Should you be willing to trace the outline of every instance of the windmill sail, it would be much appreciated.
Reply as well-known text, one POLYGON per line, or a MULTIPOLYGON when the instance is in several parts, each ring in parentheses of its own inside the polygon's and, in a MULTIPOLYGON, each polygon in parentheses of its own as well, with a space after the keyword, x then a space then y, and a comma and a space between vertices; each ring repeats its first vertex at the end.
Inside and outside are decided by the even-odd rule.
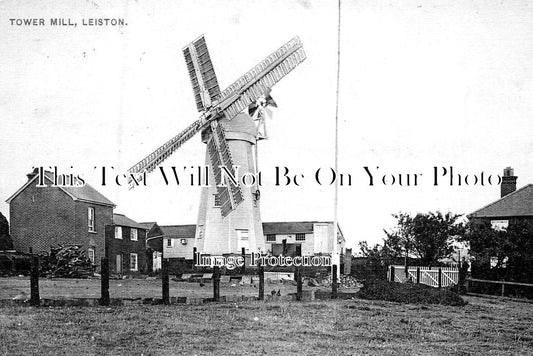
MULTIPOLYGON (((201 120, 197 120, 190 125, 184 130, 157 149, 149 155, 140 161, 128 170, 128 173, 132 174, 144 172, 151 172, 184 143, 191 138, 204 127, 201 120)), ((128 182, 132 189, 132 179, 130 175, 128 182)), ((142 175, 139 175, 137 181, 142 182, 142 175)))
POLYGON ((209 54, 204 36, 201 36, 183 49, 183 52, 191 81, 198 111, 202 112, 208 109, 212 104, 220 95, 220 90, 211 59, 209 54))
POLYGON ((243 201, 243 197, 241 188, 239 184, 236 185, 226 180, 226 186, 221 186, 223 179, 223 174, 221 166, 224 166, 234 178, 236 176, 230 151, 226 141, 225 135, 222 127, 215 121, 213 121, 211 127, 213 133, 207 143, 209 155, 217 189, 218 198, 220 202, 221 212, 224 217, 228 215, 231 211, 235 209, 237 205, 243 201))
MULTIPOLYGON (((193 87, 196 105, 202 116, 187 128, 132 167, 127 171, 132 174, 152 171, 185 142, 208 125, 219 118, 222 113, 230 120, 267 92, 270 88, 307 58, 298 37, 293 38, 245 74, 221 93, 211 60, 209 55, 204 37, 202 36, 184 48, 183 51, 193 87)), ((243 199, 239 187, 230 187, 229 193, 232 209, 243 199)), ((223 164, 230 170, 233 166, 230 155, 223 164)), ((226 157, 222 152, 217 151, 219 156, 226 157)), ((214 150, 221 150, 220 146, 215 146, 214 150)), ((133 188, 131 176, 128 181, 133 188)), ((143 178, 140 174, 137 181, 143 178)))
POLYGON ((306 59, 306 56, 299 38, 295 37, 277 50, 245 74, 222 92, 218 101, 218 105, 225 114, 226 118, 230 120, 256 100, 286 75, 306 59))

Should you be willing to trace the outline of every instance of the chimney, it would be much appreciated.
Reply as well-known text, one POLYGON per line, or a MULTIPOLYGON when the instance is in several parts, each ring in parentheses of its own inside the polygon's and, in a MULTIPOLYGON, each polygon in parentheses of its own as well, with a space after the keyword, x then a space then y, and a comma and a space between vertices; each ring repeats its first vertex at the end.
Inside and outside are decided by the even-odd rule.
POLYGON ((506 167, 504 171, 501 183, 501 197, 503 197, 515 191, 516 190, 516 186, 517 176, 514 175, 514 169, 510 167, 506 167))
POLYGON ((33 168, 35 169, 31 172, 27 174, 28 181, 29 181, 35 177, 37 174, 38 176, 38 168, 33 168))

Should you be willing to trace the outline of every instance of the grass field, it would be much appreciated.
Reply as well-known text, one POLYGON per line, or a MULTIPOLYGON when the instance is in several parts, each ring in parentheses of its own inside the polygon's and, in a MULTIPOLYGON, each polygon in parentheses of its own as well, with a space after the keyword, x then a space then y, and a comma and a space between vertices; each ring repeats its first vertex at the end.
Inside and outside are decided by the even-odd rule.
MULTIPOLYGON (((100 298, 100 279, 50 279, 43 278, 39 279, 40 298, 100 298)), ((123 280, 110 280, 110 298, 147 298, 162 297, 162 279, 149 280, 145 279, 125 279, 123 280)), ((170 280, 170 295, 177 297, 183 296, 188 297, 208 298, 213 296, 213 283, 207 283, 201 288, 199 283, 179 282, 170 280)), ((11 277, 9 278, 0 278, 0 299, 10 299, 21 294, 30 295, 30 283, 28 277, 11 277)), ((257 286, 233 283, 220 283, 220 295, 233 295, 258 296, 258 290, 257 286)), ((265 283, 265 293, 269 294, 272 290, 280 290, 282 295, 296 292, 296 286, 281 283, 273 284, 265 283)), ((305 285, 304 289, 325 289, 324 287, 314 288, 305 285)))
MULTIPOLYGON (((473 297, 467 297, 469 304, 464 307, 451 307, 436 305, 405 305, 389 302, 361 300, 298 302, 257 302, 193 305, 181 304, 169 306, 155 305, 133 305, 121 307, 34 308, 28 307, 0 307, 0 355, 53 355, 57 354, 96 355, 102 354, 123 355, 159 355, 296 354, 310 355, 381 354, 461 355, 476 354, 533 354, 533 303, 473 297)), ((99 280, 40 279, 40 298, 54 298, 99 297, 99 280)), ((127 279, 110 281, 110 293, 112 298, 134 298, 161 297, 161 280, 127 279)), ((212 297, 212 285, 171 281, 171 296, 212 297)), ((29 278, 0 278, 0 299, 10 299, 22 293, 29 294, 29 278)), ((221 295, 257 295, 257 287, 221 283, 221 295)), ((264 292, 281 289, 281 295, 295 292, 296 287, 282 284, 267 284, 264 292)))
POLYGON ((11 355, 70 355, 176 355, 180 354, 195 355, 267 354, 272 355, 298 354, 303 355, 338 355, 361 354, 386 355, 449 355, 490 354, 501 355, 533 353, 533 305, 527 303, 468 297, 469 304, 464 307, 448 307, 437 305, 403 305, 395 303, 360 300, 301 302, 260 302, 189 305, 184 304, 168 306, 141 305, 111 308, 102 307, 88 308, 49 308, 9 307, 0 309, 0 354, 11 355))

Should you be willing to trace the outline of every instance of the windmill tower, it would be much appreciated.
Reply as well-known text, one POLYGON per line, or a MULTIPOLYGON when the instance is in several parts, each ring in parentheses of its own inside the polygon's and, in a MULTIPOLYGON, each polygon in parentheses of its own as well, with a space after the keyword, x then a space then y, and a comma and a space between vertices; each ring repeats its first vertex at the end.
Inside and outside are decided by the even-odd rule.
POLYGON ((184 143, 199 132, 206 147, 205 163, 209 166, 209 177, 210 187, 202 188, 195 242, 198 252, 212 254, 240 253, 241 248, 254 252, 265 249, 259 205, 259 194, 257 186, 243 185, 239 178, 246 174, 255 174, 257 170, 257 157, 254 157, 254 147, 258 139, 265 138, 263 126, 259 119, 257 127, 249 113, 252 113, 257 121, 265 107, 271 102, 270 88, 302 62, 306 57, 300 40, 296 37, 285 44, 221 92, 217 80, 204 37, 202 36, 183 48, 183 52, 189 73, 198 110, 201 114, 200 118, 151 154, 129 169, 130 177, 130 188, 142 181, 144 172, 151 172, 184 143), (229 177, 236 177, 238 182, 233 182, 229 177))

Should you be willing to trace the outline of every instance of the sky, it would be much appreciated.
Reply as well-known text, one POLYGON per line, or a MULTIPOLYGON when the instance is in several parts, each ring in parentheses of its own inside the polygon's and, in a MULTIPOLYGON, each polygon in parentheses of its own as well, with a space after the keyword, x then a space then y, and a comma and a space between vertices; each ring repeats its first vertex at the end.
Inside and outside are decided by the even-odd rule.
MULTIPOLYGON (((263 221, 333 220, 334 213, 334 186, 315 182, 315 171, 327 172, 334 164, 338 10, 336 1, 299 0, 257 1, 86 1, 0 1, 0 74, 3 83, 0 87, 0 212, 9 217, 9 205, 5 202, 25 181, 33 166, 57 166, 61 174, 79 174, 117 205, 115 212, 122 213, 137 221, 156 221, 160 224, 195 224, 201 189, 191 185, 165 186, 157 174, 149 176, 149 186, 132 189, 114 184, 110 174, 106 186, 102 186, 98 172, 105 165, 110 173, 121 174, 199 117, 181 48, 204 33, 222 90, 295 35, 300 37, 308 59, 273 87, 272 95, 278 104, 272 119, 267 122, 269 139, 259 143, 259 162, 263 177, 261 212, 263 221), (287 167, 292 175, 303 174, 300 185, 274 186, 275 167, 287 167), (123 18, 126 26, 82 26, 92 18, 123 18), (43 18, 46 26, 16 26, 9 19, 43 18), (78 26, 50 26, 50 18, 69 19, 78 26)), ((533 181, 532 149, 533 75, 533 4, 527 1, 341 1, 339 120, 339 172, 345 176, 344 185, 339 187, 338 218, 349 248, 362 240, 380 244, 386 230, 395 226, 391 213, 437 211, 467 214, 499 198, 498 177, 508 165, 515 169, 519 188, 533 181), (439 180, 435 186, 434 166, 439 180)), ((204 164, 205 146, 198 135, 164 162, 164 167, 189 167, 204 164)))

